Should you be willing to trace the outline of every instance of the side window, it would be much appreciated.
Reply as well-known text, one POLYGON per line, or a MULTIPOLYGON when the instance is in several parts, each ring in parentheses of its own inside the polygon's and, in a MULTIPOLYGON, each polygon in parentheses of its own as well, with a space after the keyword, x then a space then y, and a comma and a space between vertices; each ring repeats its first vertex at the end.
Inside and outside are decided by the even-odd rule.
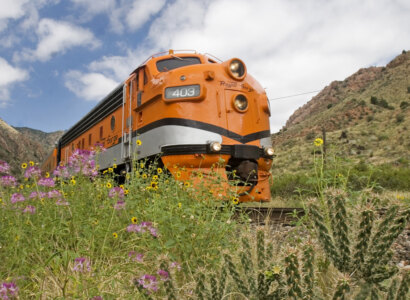
POLYGON ((144 84, 145 86, 148 82, 148 78, 147 73, 145 67, 144 70, 144 84))
POLYGON ((115 128, 115 120, 116 122, 114 114, 111 119, 111 130, 113 131, 115 128))
POLYGON ((90 133, 88 137, 88 143, 91 148, 92 142, 92 134, 90 133))
POLYGON ((103 126, 101 126, 99 132, 99 138, 102 139, 103 137, 103 126))

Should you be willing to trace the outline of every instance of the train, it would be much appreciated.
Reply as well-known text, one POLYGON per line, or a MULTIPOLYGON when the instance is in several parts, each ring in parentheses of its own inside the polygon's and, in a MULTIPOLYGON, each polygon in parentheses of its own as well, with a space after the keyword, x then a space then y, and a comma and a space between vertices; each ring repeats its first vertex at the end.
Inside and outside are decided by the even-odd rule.
POLYGON ((146 160, 155 158, 174 177, 178 176, 179 180, 187 180, 198 170, 204 174, 215 173, 226 181, 226 188, 230 188, 228 182, 233 182, 240 187, 239 202, 268 202, 271 198, 269 181, 272 162, 275 155, 272 147, 269 120, 271 112, 268 98, 264 89, 247 71, 245 63, 236 57, 223 62, 210 54, 202 54, 195 51, 170 51, 152 55, 132 72, 127 79, 116 87, 79 121, 62 135, 55 148, 42 165, 42 170, 52 172, 58 165, 67 163, 69 157, 77 149, 92 149, 97 143, 102 145, 107 149, 98 157, 98 168, 101 173, 116 164, 123 173, 132 171, 134 158, 146 160))

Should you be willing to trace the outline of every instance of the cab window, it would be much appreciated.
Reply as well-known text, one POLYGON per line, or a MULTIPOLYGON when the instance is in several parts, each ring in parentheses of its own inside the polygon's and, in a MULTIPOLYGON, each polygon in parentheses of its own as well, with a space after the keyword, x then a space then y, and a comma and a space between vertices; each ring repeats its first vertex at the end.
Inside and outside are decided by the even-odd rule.
POLYGON ((173 57, 171 58, 157 61, 156 64, 157 68, 159 72, 165 72, 178 68, 190 65, 201 64, 200 58, 196 57, 173 57))

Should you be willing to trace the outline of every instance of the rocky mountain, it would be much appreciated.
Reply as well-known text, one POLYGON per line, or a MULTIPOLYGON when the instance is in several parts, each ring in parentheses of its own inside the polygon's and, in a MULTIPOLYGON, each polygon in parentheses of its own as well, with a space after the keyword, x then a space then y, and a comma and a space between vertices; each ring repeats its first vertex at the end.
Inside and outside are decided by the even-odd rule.
POLYGON ((317 137, 322 137, 325 132, 327 146, 332 149, 334 154, 354 160, 375 164, 381 164, 388 163, 409 165, 410 157, 410 52, 404 51, 384 67, 372 67, 360 69, 355 73, 342 81, 334 81, 306 104, 295 111, 286 124, 278 133, 273 134, 272 139, 278 155, 275 161, 275 168, 281 170, 286 169, 292 172, 296 172, 307 167, 311 162, 313 140, 317 137))
POLYGON ((55 147, 55 144, 65 131, 57 131, 49 133, 43 132, 43 131, 30 128, 26 127, 13 127, 21 133, 28 137, 33 141, 35 141, 41 144, 47 153, 51 152, 54 147, 55 147))
POLYGON ((56 140, 64 133, 61 131, 50 133, 45 133, 41 131, 27 128, 15 128, 9 125, 0 118, 0 160, 6 161, 11 165, 12 173, 16 175, 21 173, 20 165, 24 162, 33 161, 40 164, 45 159, 52 148, 56 140))

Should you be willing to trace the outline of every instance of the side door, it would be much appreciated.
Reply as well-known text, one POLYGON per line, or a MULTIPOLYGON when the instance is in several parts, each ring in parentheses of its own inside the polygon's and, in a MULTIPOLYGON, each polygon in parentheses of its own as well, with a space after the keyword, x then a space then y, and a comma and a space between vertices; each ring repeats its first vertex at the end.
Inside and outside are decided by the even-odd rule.
POLYGON ((122 117, 122 135, 121 156, 123 161, 128 161, 132 159, 133 147, 132 141, 133 123, 134 123, 132 111, 132 106, 135 105, 136 97, 135 93, 136 89, 136 77, 134 73, 124 82, 123 89, 122 117))

